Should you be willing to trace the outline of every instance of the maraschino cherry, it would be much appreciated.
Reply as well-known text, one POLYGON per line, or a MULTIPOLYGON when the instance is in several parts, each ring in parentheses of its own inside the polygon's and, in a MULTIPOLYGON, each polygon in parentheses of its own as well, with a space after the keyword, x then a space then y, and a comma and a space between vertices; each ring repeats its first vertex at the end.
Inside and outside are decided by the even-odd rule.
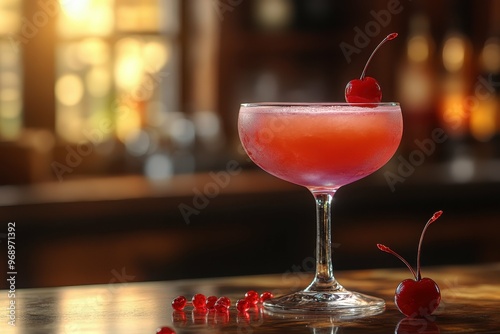
POLYGON ((354 79, 350 81, 347 85, 345 89, 345 100, 349 103, 379 103, 382 99, 382 92, 380 86, 376 80, 372 77, 365 76, 367 68, 377 50, 387 41, 395 39, 398 35, 397 33, 391 33, 380 42, 378 46, 374 49, 365 66, 359 79, 354 79))
POLYGON ((424 228, 421 235, 418 247, 417 256, 417 266, 415 271, 405 259, 385 245, 377 244, 378 249, 393 255, 400 259, 409 269, 413 275, 415 279, 407 279, 401 282, 398 286, 395 293, 395 303, 401 313, 409 317, 426 317, 431 315, 437 308, 440 302, 441 298, 440 290, 437 284, 431 278, 421 278, 420 261, 421 247, 424 235, 429 225, 438 219, 441 215, 443 211, 438 211, 429 219, 424 228))

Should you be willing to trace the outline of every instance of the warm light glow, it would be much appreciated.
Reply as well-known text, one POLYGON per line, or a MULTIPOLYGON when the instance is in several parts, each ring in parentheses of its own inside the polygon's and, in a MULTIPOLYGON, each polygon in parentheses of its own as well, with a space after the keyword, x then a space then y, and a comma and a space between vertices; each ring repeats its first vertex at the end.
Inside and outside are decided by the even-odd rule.
POLYGON ((498 105, 495 99, 492 98, 487 100, 481 101, 478 102, 471 111, 470 120, 470 127, 471 133, 473 137, 480 141, 486 142, 490 140, 495 134, 496 128, 496 117, 498 105))
POLYGON ((21 6, 22 4, 20 0, 0 1, 0 140, 15 140, 21 134, 22 124, 22 93, 21 72, 21 56, 19 46, 15 44, 14 38, 18 33, 21 26, 21 6))
POLYGON ((442 55, 443 59, 443 64, 447 71, 452 72, 456 72, 462 69, 465 60, 466 50, 466 43, 464 39, 460 37, 451 37, 445 42, 442 55))
POLYGON ((411 38, 408 42, 407 55, 410 61, 419 63, 420 62, 424 62, 428 59, 430 51, 430 47, 428 42, 425 36, 416 36, 411 38))
MULTIPOLYGON (((3 105, 7 104, 11 104, 12 107, 12 103, 19 101, 21 97, 21 93, 19 89, 13 88, 5 88, 0 90, 0 100, 3 105)), ((4 119, 8 118, 13 119, 21 116, 21 112, 20 108, 5 108, 0 108, 0 118, 4 118, 4 119)))
POLYGON ((12 34, 13 32, 18 30, 20 26, 20 15, 16 11, 4 9, 5 8, 0 8, 0 34, 12 34))
POLYGON ((139 86, 142 80, 143 76, 142 60, 137 57, 131 56, 129 57, 124 57, 119 60, 116 65, 116 81, 118 87, 125 90, 130 91, 139 86))
POLYGON ((76 1, 60 0, 60 5, 65 14, 73 20, 82 20, 91 13, 91 6, 92 0, 80 0, 76 1))
POLYGON ((112 85, 112 81, 111 76, 109 72, 106 68, 98 67, 93 67, 87 74, 85 78, 86 87, 90 95, 97 97, 104 97, 109 94, 112 85))
MULTIPOLYGON (((100 287, 96 287, 90 286, 84 287, 80 290, 72 289, 62 289, 58 296, 59 300, 59 304, 58 308, 61 314, 67 314, 72 316, 63 317, 59 320, 56 334, 65 334, 88 325, 84 322, 90 320, 95 328, 106 328, 106 323, 104 319, 95 315, 98 314, 104 314, 112 312, 111 308, 113 295, 115 290, 111 289, 111 282, 106 289, 106 286, 100 287), (80 319, 72 315, 79 315, 80 319)), ((118 287, 113 287, 113 289, 118 289, 118 287)))
POLYGON ((143 48, 143 57, 146 69, 150 72, 157 72, 161 70, 163 66, 167 63, 170 56, 170 50, 166 45, 156 41, 152 41, 145 44, 143 48))
POLYGON ((464 96, 460 94, 449 94, 444 96, 441 113, 442 117, 443 126, 447 132, 454 136, 458 136, 462 135, 466 133, 468 124, 469 112, 466 107, 466 104, 464 100, 464 96))
POLYGON ((62 104, 68 106, 74 106, 78 104, 82 100, 84 93, 84 86, 82 82, 81 78, 76 75, 71 74, 67 74, 62 76, 57 80, 55 89, 55 93, 58 101, 62 104))
POLYGON ((78 45, 78 57, 81 62, 92 65, 101 65, 107 63, 111 57, 110 53, 110 49, 107 43, 103 39, 99 38, 88 38, 81 41, 78 45))
POLYGON ((80 71, 84 69, 85 65, 81 58, 79 50, 79 43, 68 43, 59 47, 58 52, 58 59, 59 65, 67 71, 69 70, 74 71, 80 71))
POLYGON ((57 80, 56 85, 56 96, 58 101, 62 104, 68 106, 73 106, 78 104, 82 99, 84 91, 82 80, 77 75, 71 74, 67 74, 62 76, 57 80))
MULTIPOLYGON (((57 63, 58 77, 55 88, 57 103, 57 131, 63 138, 72 142, 89 139, 82 137, 82 128, 92 128, 99 127, 103 120, 109 120, 110 124, 100 138, 104 139, 115 135, 137 153, 141 151, 142 140, 131 139, 135 136, 139 139, 143 138, 142 130, 148 122, 153 105, 162 105, 161 111, 172 107, 171 91, 177 88, 176 84, 165 90, 166 82, 162 82, 164 77, 168 77, 168 83, 173 82, 169 74, 161 72, 170 62, 177 60, 172 55, 172 51, 176 46, 176 38, 172 35, 163 35, 159 29, 160 11, 171 11, 177 7, 178 0, 161 1, 157 0, 131 1, 115 0, 55 0, 60 2, 61 10, 58 16, 58 42, 57 46, 58 58, 57 63), (136 31, 147 32, 147 34, 133 35, 136 31)), ((155 121, 165 125, 160 116, 155 121)), ((176 72, 177 67, 170 71, 176 72)))
POLYGON ((142 45, 136 38, 126 38, 119 41, 116 48, 117 54, 117 59, 115 69, 115 78, 117 85, 119 88, 129 92, 138 87, 141 83, 144 73, 142 54, 142 45))
POLYGON ((293 15, 291 3, 287 0, 260 0, 256 1, 256 5, 255 10, 257 19, 262 27, 270 29, 279 29, 284 27, 288 25, 293 15))
POLYGON ((69 37, 94 35, 95 36, 105 36, 110 34, 113 30, 114 23, 113 0, 60 0, 61 9, 63 14, 60 18, 59 25, 59 30, 61 35, 69 37))
POLYGON ((3 71, 3 72, 0 78, 0 88, 4 89, 9 88, 13 89, 20 90, 21 85, 20 80, 18 73, 11 71, 3 71))
POLYGON ((80 113, 80 109, 73 107, 59 107, 57 117, 57 133, 66 141, 75 143, 81 141, 83 138, 84 140, 82 131, 84 124, 83 118, 80 113))
POLYGON ((13 72, 4 72, 4 75, 0 79, 0 134, 3 139, 14 139, 19 135, 22 125, 22 113, 21 90, 18 76, 13 72))
POLYGON ((487 72, 498 73, 500 72, 500 38, 489 38, 486 42, 482 51, 481 56, 482 65, 487 72))
POLYGON ((433 97, 435 92, 435 88, 432 77, 430 72, 422 70, 419 66, 414 67, 406 67, 401 75, 400 73, 400 82, 398 85, 400 92, 400 100, 408 107, 407 112, 425 110, 430 108, 433 102, 433 97))
POLYGON ((124 105, 116 109, 117 114, 116 131, 118 137, 122 142, 126 142, 129 137, 134 133, 138 132, 141 127, 141 118, 137 110, 133 109, 132 106, 124 105))
POLYGON ((157 0, 142 0, 139 2, 120 5, 116 11, 117 19, 117 29, 123 31, 157 31, 160 25, 159 18, 160 15, 158 9, 157 0))

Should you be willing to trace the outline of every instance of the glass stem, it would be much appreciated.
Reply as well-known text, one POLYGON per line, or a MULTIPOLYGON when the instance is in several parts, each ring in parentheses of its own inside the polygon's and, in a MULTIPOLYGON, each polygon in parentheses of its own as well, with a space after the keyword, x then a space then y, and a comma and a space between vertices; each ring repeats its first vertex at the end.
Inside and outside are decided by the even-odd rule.
POLYGON ((343 291, 343 287, 337 282, 333 274, 332 248, 331 233, 331 208, 333 197, 337 189, 335 189, 328 192, 318 192, 312 191, 314 197, 316 202, 317 224, 316 247, 316 271, 315 276, 312 282, 305 290, 308 291, 322 291, 326 292, 343 291))

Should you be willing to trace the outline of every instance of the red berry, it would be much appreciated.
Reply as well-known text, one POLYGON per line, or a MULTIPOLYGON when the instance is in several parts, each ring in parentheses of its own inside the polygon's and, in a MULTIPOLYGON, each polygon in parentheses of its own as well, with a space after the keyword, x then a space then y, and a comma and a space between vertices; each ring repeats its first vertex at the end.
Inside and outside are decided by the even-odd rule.
POLYGON ((208 298, 207 296, 206 303, 206 307, 209 309, 213 309, 215 305, 215 304, 218 299, 216 296, 209 296, 208 298))
POLYGON ((370 103, 367 107, 374 107, 371 103, 379 103, 382 99, 382 92, 379 84, 374 78, 370 77, 365 77, 366 70, 372 58, 377 51, 386 41, 391 40, 397 37, 398 33, 392 33, 382 40, 374 50, 370 56, 367 62, 359 79, 355 79, 350 81, 347 85, 345 89, 345 98, 348 103, 370 103))
POLYGON ((243 313, 247 311, 250 307, 249 302, 245 299, 241 299, 237 301, 236 306, 236 307, 238 311, 243 313))
POLYGON ((402 314, 406 315, 408 317, 416 318, 421 318, 429 316, 437 309, 441 299, 440 290, 437 284, 431 278, 423 278, 417 281, 412 279, 407 279, 401 282, 398 286, 395 293, 395 303, 402 314))
POLYGON ((214 307, 217 312, 220 313, 225 313, 229 311, 229 307, 222 303, 217 302, 214 307))
POLYGON ((230 299, 224 296, 223 296, 219 298, 218 298, 216 302, 216 305, 219 304, 223 305, 229 308, 231 304, 230 299))
POLYGON ((255 305, 258 303, 259 299, 259 295, 256 291, 250 290, 245 294, 245 298, 249 303, 251 305, 255 305))
POLYGON ((267 292, 263 292, 260 296, 260 302, 262 303, 267 300, 273 298, 274 298, 274 297, 273 293, 266 291, 267 292))
POLYGON ((175 334, 176 332, 172 329, 169 327, 161 327, 156 330, 156 334, 175 334))
POLYGON ((192 298, 192 303, 195 309, 205 309, 206 307, 206 299, 205 295, 201 294, 195 294, 192 298))
POLYGON ((178 310, 179 311, 183 310, 186 305, 187 301, 187 299, 183 296, 177 296, 172 302, 172 306, 174 310, 178 310))
POLYGON ((431 278, 421 278, 420 256, 423 238, 428 227, 441 216, 442 211, 438 211, 430 218, 424 227, 420 237, 417 253, 417 270, 415 271, 405 259, 385 245, 377 244, 378 249, 393 255, 400 259, 409 269, 412 273, 415 279, 407 279, 401 282, 398 286, 395 293, 395 303, 402 314, 408 317, 426 317, 432 314, 438 307, 441 299, 440 290, 437 284, 431 278))

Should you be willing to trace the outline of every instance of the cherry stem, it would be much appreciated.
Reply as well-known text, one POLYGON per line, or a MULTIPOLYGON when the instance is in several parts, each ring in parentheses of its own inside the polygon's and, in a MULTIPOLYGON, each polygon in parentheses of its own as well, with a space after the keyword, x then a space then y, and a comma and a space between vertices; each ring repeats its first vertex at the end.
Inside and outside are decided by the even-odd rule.
POLYGON ((403 262, 408 268, 411 272, 415 278, 415 280, 419 280, 417 279, 417 275, 415 271, 411 266, 404 258, 394 251, 388 247, 382 244, 377 244, 378 249, 387 253, 391 254, 395 256, 403 262))
POLYGON ((381 46, 387 41, 395 39, 398 35, 398 33, 391 33, 382 40, 374 50, 370 56, 364 68, 360 77, 360 80, 363 80, 365 76, 366 71, 369 64, 374 55, 381 46))
POLYGON ((428 220, 422 232, 419 242, 417 254, 417 270, 416 279, 418 282, 421 278, 421 274, 420 257, 422 242, 426 231, 429 225, 430 225, 434 222, 441 216, 443 212, 441 210, 437 212, 428 220))

